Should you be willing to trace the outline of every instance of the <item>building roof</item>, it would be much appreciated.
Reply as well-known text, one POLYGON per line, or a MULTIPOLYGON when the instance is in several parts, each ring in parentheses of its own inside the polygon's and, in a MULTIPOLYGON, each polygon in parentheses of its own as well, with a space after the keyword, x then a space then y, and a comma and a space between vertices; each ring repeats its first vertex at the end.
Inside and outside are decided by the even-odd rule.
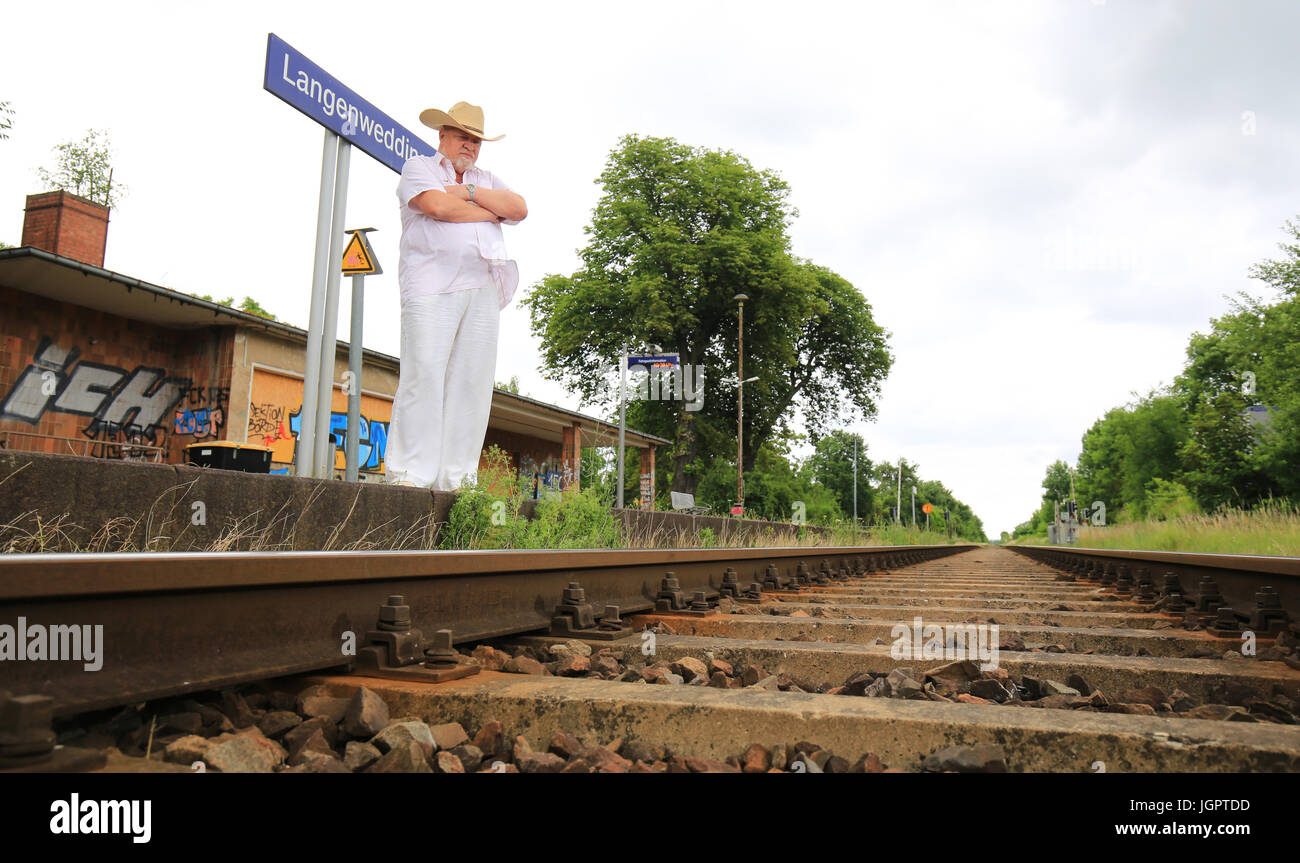
MULTIPOLYGON (((0 285, 55 300, 169 328, 192 329, 216 325, 260 328, 305 344, 308 336, 305 330, 52 253, 33 247, 0 249, 0 285)), ((586 445, 616 445, 618 428, 604 420, 498 389, 493 392, 493 427, 550 440, 561 440, 561 427, 577 422, 591 439, 586 445)), ((669 440, 627 428, 625 437, 630 445, 669 444, 669 440)), ((362 357, 398 368, 399 358, 365 348, 362 357)), ((337 344, 347 350, 348 343, 339 339, 337 344)))
MULTIPOLYGON (((308 332, 299 328, 137 279, 33 247, 0 249, 0 284, 48 298, 170 328, 191 329, 215 325, 232 325, 258 327, 305 341, 308 332)), ((367 350, 364 354, 398 363, 397 358, 367 350)))
MULTIPOLYGON (((586 446, 606 446, 617 445, 618 426, 591 416, 555 406, 538 400, 497 389, 493 393, 492 414, 494 427, 553 440, 561 440, 561 435, 557 432, 552 436, 545 433, 554 427, 546 424, 548 420, 553 423, 558 420, 568 423, 577 422, 586 437, 582 444, 586 446)), ((624 430, 626 443, 633 446, 650 443, 657 445, 672 444, 670 440, 628 428, 624 430)))

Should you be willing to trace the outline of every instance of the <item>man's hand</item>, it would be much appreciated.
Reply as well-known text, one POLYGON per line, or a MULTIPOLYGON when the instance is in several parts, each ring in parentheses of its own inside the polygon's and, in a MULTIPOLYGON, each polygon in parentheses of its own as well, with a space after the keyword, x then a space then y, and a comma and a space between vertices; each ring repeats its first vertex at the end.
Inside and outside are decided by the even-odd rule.
POLYGON ((522 220, 528 215, 525 200, 519 195, 511 191, 486 188, 482 186, 476 186, 474 200, 470 201, 469 191, 466 185, 444 186, 447 194, 483 208, 497 217, 497 221, 522 220))
POLYGON ((505 221, 506 217, 499 215, 490 208, 484 205, 480 196, 486 191, 490 193, 495 190, 486 190, 481 187, 476 187, 474 200, 471 199, 467 184, 444 186, 446 193, 463 201, 473 206, 480 207, 487 211, 494 218, 490 220, 498 223, 505 221))
POLYGON ((410 204, 429 216, 440 221, 465 223, 470 222, 499 222, 503 219, 495 213, 474 203, 468 202, 468 193, 466 189, 463 199, 452 190, 464 187, 446 186, 445 191, 435 190, 428 190, 413 198, 410 204))

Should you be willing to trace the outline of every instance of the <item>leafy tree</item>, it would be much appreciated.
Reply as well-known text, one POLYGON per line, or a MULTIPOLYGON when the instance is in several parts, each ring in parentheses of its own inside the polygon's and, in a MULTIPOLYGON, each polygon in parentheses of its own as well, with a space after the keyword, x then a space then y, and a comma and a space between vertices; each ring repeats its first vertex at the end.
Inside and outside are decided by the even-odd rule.
MULTIPOLYGON (((1283 258, 1254 264, 1248 273, 1281 293, 1281 298, 1270 303, 1240 293, 1227 314, 1212 321, 1210 331, 1190 336, 1185 368, 1168 390, 1155 391, 1127 406, 1111 410, 1084 435, 1077 482, 1082 500, 1103 500, 1113 521, 1166 517, 1228 505, 1250 507, 1270 498, 1300 500, 1300 222, 1286 221, 1284 230, 1294 242, 1282 242, 1283 258)), ((1038 513, 1016 529, 1016 536, 1043 526, 1038 513)))
POLYGON ((1286 255, 1285 259, 1278 261, 1268 260, 1252 266, 1249 271, 1249 276, 1263 281, 1278 290, 1295 296, 1300 294, 1300 223, 1287 220, 1284 225, 1284 230, 1296 243, 1283 242, 1278 245, 1286 255))
MULTIPOLYGON (((917 488, 916 498, 917 524, 924 525, 923 505, 930 502, 935 510, 931 519, 931 529, 943 530, 944 524, 942 514, 944 510, 949 511, 954 536, 975 542, 986 542, 987 538, 982 522, 968 505, 958 499, 942 482, 921 479, 919 466, 902 459, 901 464, 901 521, 910 525, 912 516, 912 486, 917 488)), ((899 498, 899 463, 885 462, 871 464, 870 514, 863 517, 876 524, 887 523, 890 519, 889 512, 899 498)))
POLYGON ((1235 391, 1227 390, 1197 401, 1192 413, 1190 438, 1182 452, 1187 467, 1186 480, 1201 506, 1210 511, 1224 505, 1250 506, 1272 490, 1268 477, 1253 464, 1249 454, 1255 441, 1249 421, 1244 415, 1245 397, 1235 391))
POLYGON ((745 480, 745 508, 748 513, 774 521, 788 521, 792 518, 795 500, 805 504, 805 518, 809 523, 826 522, 839 519, 842 515, 832 496, 821 486, 811 485, 800 477, 790 459, 785 440, 773 440, 761 447, 752 469, 747 474, 745 480))
POLYGON ((257 301, 250 297, 246 296, 238 308, 246 312, 260 316, 272 320, 276 320, 275 316, 263 308, 257 301))
POLYGON ((99 202, 108 207, 115 207, 126 191, 126 187, 119 182, 111 181, 112 169, 109 151, 110 145, 107 132, 102 130, 89 130, 81 141, 68 141, 56 147, 56 168, 52 171, 42 168, 38 169, 38 178, 50 189, 67 191, 99 202))
POLYGON ((886 462, 876 463, 871 466, 874 487, 879 491, 873 495, 873 504, 871 518, 874 523, 884 523, 890 520, 889 513, 899 499, 900 489, 898 474, 901 465, 901 508, 900 519, 910 523, 910 512, 911 486, 919 484, 918 466, 903 459, 898 462, 886 462))
POLYGON ((9 136, 7 133, 12 127, 13 110, 8 101, 0 102, 0 140, 7 140, 9 136))
POLYGON ((1162 520, 1197 514, 1202 511, 1196 501, 1182 483, 1169 481, 1159 478, 1154 478, 1147 489, 1146 502, 1146 518, 1162 520))
POLYGON ((604 191, 595 209, 578 271, 570 275, 547 275, 524 301, 543 347, 543 373, 587 401, 615 410, 613 394, 605 384, 622 350, 657 344, 679 353, 683 364, 705 368, 705 397, 700 411, 688 410, 686 401, 637 401, 628 406, 628 423, 675 442, 660 463, 661 487, 694 493, 704 473, 718 474, 717 461, 736 452, 738 293, 747 295, 744 338, 745 374, 760 379, 745 386, 745 470, 750 470, 764 444, 787 433, 791 409, 802 409, 814 432, 833 421, 844 400, 865 417, 874 414, 874 398, 891 360, 865 301, 849 284, 831 272, 791 258, 787 228, 795 213, 788 203, 789 188, 774 172, 757 170, 736 153, 692 148, 664 138, 623 137, 598 180, 604 191))
POLYGON ((512 376, 508 383, 496 382, 494 385, 496 389, 515 394, 519 394, 519 385, 517 376, 512 376))
MULTIPOLYGON (((808 261, 799 261, 796 268, 807 277, 812 291, 810 313, 801 320, 784 319, 773 323, 785 327, 786 339, 760 341, 758 349, 751 354, 747 337, 746 352, 755 370, 780 369, 780 374, 759 374, 754 408, 746 408, 745 456, 747 466, 762 443, 779 430, 796 406, 810 435, 818 436, 834 423, 852 417, 875 418, 880 387, 894 359, 887 349, 886 332, 874 322, 868 302, 854 286, 833 272, 808 261), (787 351, 793 348, 793 363, 787 351)), ((727 390, 723 401, 734 405, 733 391, 727 390)), ((767 325, 767 315, 757 319, 767 325)))
POLYGON ((1230 313, 1212 322, 1210 334, 1194 334, 1188 348, 1189 363, 1174 385, 1193 427, 1192 441, 1181 451, 1187 472, 1186 485, 1203 506, 1211 507, 1230 501, 1235 505, 1251 505, 1265 497, 1300 498, 1300 294, 1269 305, 1242 295, 1230 313), (1250 405, 1265 406, 1266 422, 1253 426, 1244 416, 1250 405))
POLYGON ((1043 494, 1039 507, 1029 520, 1016 527, 1012 534, 1013 538, 1028 535, 1045 535, 1047 527, 1056 517, 1056 502, 1070 499, 1071 473, 1070 466, 1062 460, 1057 460, 1047 468, 1042 484, 1043 494))
POLYGON ((857 509, 860 521, 869 516, 875 511, 875 490, 869 480, 871 476, 871 462, 866 457, 867 446, 859 435, 842 430, 836 430, 816 441, 814 453, 806 460, 804 467, 809 473, 809 479, 827 488, 846 517, 851 518, 854 512, 854 449, 856 441, 858 462, 857 509))
POLYGON ((1071 498, 1072 487, 1071 468, 1067 463, 1061 460, 1057 460, 1049 466, 1042 484, 1045 498, 1064 501, 1071 498))
POLYGON ((954 536, 977 542, 986 542, 987 538, 980 519, 976 516, 968 505, 960 501, 941 482, 930 480, 918 483, 917 503, 918 511, 918 525, 925 524, 925 515, 920 511, 924 503, 930 503, 934 510, 931 515, 930 522, 932 530, 944 530, 943 511, 950 512, 950 525, 954 536))
POLYGON ((1099 499, 1106 505, 1109 522, 1136 521, 1147 516, 1147 490, 1155 480, 1175 481, 1185 471, 1181 451, 1188 438, 1189 430, 1185 405, 1178 397, 1162 391, 1153 391, 1124 407, 1112 409, 1083 436, 1076 488, 1080 500, 1087 506, 1099 499))
POLYGON ((275 316, 266 310, 253 298, 246 296, 237 307, 233 296, 220 300, 215 300, 211 294, 196 295, 195 296, 203 300, 231 308, 237 308, 242 311, 272 320, 276 320, 275 316))

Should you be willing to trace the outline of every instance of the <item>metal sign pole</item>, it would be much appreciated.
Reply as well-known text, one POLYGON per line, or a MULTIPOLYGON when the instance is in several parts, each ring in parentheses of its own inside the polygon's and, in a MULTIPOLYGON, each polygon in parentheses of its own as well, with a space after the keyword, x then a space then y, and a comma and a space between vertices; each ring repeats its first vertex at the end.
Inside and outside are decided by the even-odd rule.
POLYGON ((346 140, 341 140, 339 147, 334 186, 332 222, 328 255, 329 263, 321 348, 319 358, 315 444, 316 459, 314 475, 318 478, 333 478, 335 445, 330 435, 332 406, 333 380, 337 341, 337 323, 338 301, 341 273, 337 263, 342 257, 345 213, 351 146, 346 140))
POLYGON ((619 432, 617 462, 617 495, 615 503, 615 508, 622 508, 624 504, 625 475, 624 470, 625 414, 626 390, 628 356, 625 351, 620 357, 620 385, 619 408, 619 432))
POLYGON ((328 270, 334 265, 329 255, 331 214, 339 136, 327 128, 324 137, 311 303, 309 314, 307 347, 305 356, 303 397, 299 417, 299 431, 295 454, 295 476, 315 476, 315 437, 319 363, 328 270))
POLYGON ((351 235, 341 261, 341 274, 352 276, 348 370, 346 374, 347 418, 344 448, 345 456, 345 479, 350 482, 358 481, 361 464, 359 455, 361 398, 364 346, 363 342, 364 290, 364 276, 381 274, 382 270, 367 239, 367 233, 376 229, 368 228, 349 229, 346 233, 351 235))
POLYGON ((345 452, 347 481, 356 482, 359 478, 359 429, 363 343, 364 275, 352 275, 349 356, 350 385, 348 395, 348 414, 345 452))

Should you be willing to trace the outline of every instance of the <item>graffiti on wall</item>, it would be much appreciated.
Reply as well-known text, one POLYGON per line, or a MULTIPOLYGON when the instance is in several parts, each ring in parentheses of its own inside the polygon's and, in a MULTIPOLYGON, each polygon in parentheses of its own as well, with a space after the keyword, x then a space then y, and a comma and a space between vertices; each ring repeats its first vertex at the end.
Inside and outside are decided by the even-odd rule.
POLYGON ((84 454, 96 458, 135 461, 151 461, 156 450, 150 449, 159 445, 159 429, 155 427, 147 430, 134 426, 117 427, 106 423, 86 427, 82 432, 84 436, 94 442, 84 454))
MULTIPOLYGON (((78 361, 81 351, 77 348, 62 349, 47 337, 42 339, 32 360, 0 403, 0 418, 36 424, 47 412, 89 417, 81 433, 96 442, 158 445, 169 430, 171 414, 192 387, 191 378, 170 376, 162 368, 138 366, 131 370, 87 361, 78 361)), ((104 446, 105 452, 123 453, 120 447, 104 446)))
MULTIPOLYGON (((287 472, 287 465, 293 463, 301 421, 302 379, 255 366, 253 375, 248 412, 246 441, 272 447, 273 472, 287 472)), ((391 399, 362 392, 358 439, 359 470, 368 473, 383 473, 392 404, 391 399)), ((342 472, 346 467, 347 396, 335 387, 330 418, 330 431, 335 441, 335 468, 342 472)))
POLYGON ((224 411, 220 408, 187 408, 176 412, 174 419, 173 433, 177 435, 187 435, 192 436, 199 440, 218 437, 220 427, 224 424, 224 411))
POLYGON ((259 436, 263 439, 264 445, 271 446, 277 442, 291 436, 286 423, 288 407, 272 403, 250 403, 248 422, 248 433, 249 437, 259 436))
MULTIPOLYGON (((359 471, 377 471, 383 461, 387 445, 389 421, 371 420, 363 414, 359 418, 358 443, 359 471)), ((330 434, 334 437, 336 452, 336 467, 343 470, 346 466, 345 454, 346 450, 347 412, 332 411, 330 418, 330 434)), ((296 441, 301 423, 300 409, 290 415, 290 430, 296 441)))
POLYGON ((185 406, 177 409, 174 415, 172 433, 178 435, 188 435, 200 440, 217 438, 224 424, 229 396, 229 387, 214 387, 192 386, 185 391, 185 406))

